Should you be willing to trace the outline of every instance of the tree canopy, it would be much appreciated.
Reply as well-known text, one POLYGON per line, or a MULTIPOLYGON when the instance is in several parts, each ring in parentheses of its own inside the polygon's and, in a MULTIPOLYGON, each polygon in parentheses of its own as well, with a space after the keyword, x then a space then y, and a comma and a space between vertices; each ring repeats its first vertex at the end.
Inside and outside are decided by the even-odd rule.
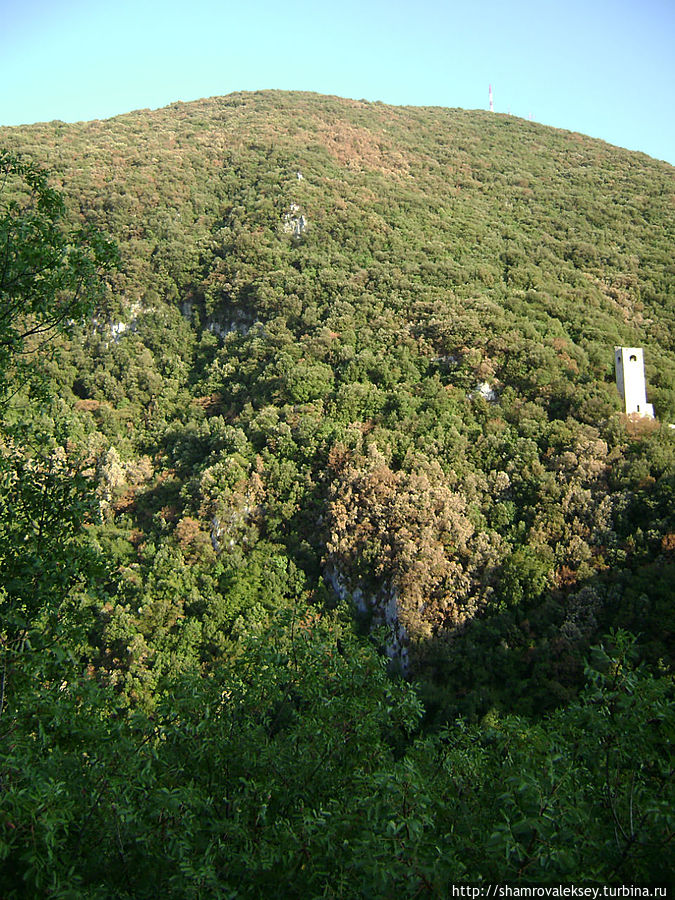
POLYGON ((0 373, 5 380, 8 363, 18 363, 24 354, 34 351, 41 340, 58 330, 63 330, 91 316, 103 292, 102 272, 109 270, 116 260, 116 247, 98 233, 85 227, 69 228, 65 225, 66 206, 62 194, 49 185, 47 172, 26 159, 7 150, 0 150, 0 190, 4 201, 0 221, 0 245, 2 254, 0 268, 0 373))
POLYGON ((105 122, 1 129, 3 185, 0 197, 0 640, 1 894, 8 897, 336 897, 447 896, 450 884, 668 883, 672 840, 673 501, 675 494, 673 295, 673 169, 646 157, 509 117, 456 110, 397 108, 312 95, 260 92, 135 113, 105 122), (612 370, 614 344, 643 346, 656 421, 623 416, 612 370))

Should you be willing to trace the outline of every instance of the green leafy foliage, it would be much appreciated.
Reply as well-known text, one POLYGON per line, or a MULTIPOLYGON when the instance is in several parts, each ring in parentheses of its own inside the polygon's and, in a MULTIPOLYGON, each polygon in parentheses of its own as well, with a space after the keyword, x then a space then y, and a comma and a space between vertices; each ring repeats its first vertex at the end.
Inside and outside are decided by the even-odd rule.
POLYGON ((477 727, 458 722, 438 734, 411 739, 422 709, 410 686, 387 677, 382 660, 339 620, 298 607, 245 640, 236 659, 203 678, 178 678, 151 716, 120 717, 113 698, 85 678, 39 693, 14 721, 15 737, 4 768, 12 789, 4 809, 2 889, 5 896, 151 897, 159 891, 170 897, 322 896, 328 888, 331 896, 446 896, 449 884, 497 882, 547 884, 575 881, 663 884, 670 878, 667 849, 672 841, 672 680, 633 670, 628 660, 631 644, 622 633, 596 652, 587 688, 580 700, 537 725, 521 718, 493 716, 477 727))
POLYGON ((83 227, 68 231, 63 224, 66 208, 61 194, 50 186, 45 172, 16 154, 3 149, 0 153, 0 182, 4 203, 0 224, 0 245, 2 249, 2 262, 0 270, 0 371, 5 385, 6 370, 10 362, 16 363, 40 341, 57 329, 63 329, 92 312, 96 303, 102 296, 101 273, 114 265, 116 255, 114 246, 97 233, 83 227))
POLYGON ((5 799, 0 892, 9 897, 446 896, 451 883, 666 883, 672 833, 672 618, 674 353, 672 167, 600 143, 508 117, 454 110, 398 108, 303 94, 261 91, 130 114, 105 122, 0 129, 4 183, 0 236, 5 252, 0 325, 1 765, 5 799), (656 422, 622 417, 612 369, 613 344, 643 345, 656 422))

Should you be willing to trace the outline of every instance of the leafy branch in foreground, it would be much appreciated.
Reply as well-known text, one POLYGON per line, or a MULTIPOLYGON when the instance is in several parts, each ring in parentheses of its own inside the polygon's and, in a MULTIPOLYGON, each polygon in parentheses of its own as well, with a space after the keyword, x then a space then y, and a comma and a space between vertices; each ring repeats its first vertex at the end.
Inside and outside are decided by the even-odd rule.
POLYGON ((66 207, 60 192, 49 185, 49 173, 14 153, 0 149, 0 573, 0 653, 2 657, 0 683, 0 717, 4 714, 20 684, 36 677, 37 668, 56 647, 62 655, 74 648, 80 598, 75 596, 76 585, 83 585, 91 573, 91 557, 83 528, 90 509, 81 463, 74 463, 67 433, 56 436, 64 424, 55 421, 63 416, 34 403, 24 407, 17 421, 16 410, 9 412, 8 402, 37 371, 35 360, 41 345, 53 335, 88 317, 105 290, 105 275, 117 264, 117 246, 93 229, 67 226, 66 207))
POLYGON ((50 186, 47 172, 16 154, 0 148, 0 377, 4 383, 8 368, 20 366, 20 359, 40 345, 42 340, 89 316, 106 288, 103 276, 117 264, 117 248, 111 241, 88 227, 70 228, 65 224, 66 208, 60 192, 50 186))

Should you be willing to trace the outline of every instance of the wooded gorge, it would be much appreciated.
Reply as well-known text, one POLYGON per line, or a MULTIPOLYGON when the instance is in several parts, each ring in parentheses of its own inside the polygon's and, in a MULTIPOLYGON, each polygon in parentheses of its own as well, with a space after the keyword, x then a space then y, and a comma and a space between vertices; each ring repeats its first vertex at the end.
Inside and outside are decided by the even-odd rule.
POLYGON ((669 165, 583 137, 507 116, 473 111, 404 107, 272 91, 216 98, 94 122, 2 128, 0 379, 0 634, 2 638, 0 894, 4 897, 447 897, 450 884, 669 884, 673 841, 673 627, 675 459, 675 179, 669 165), (612 367, 614 345, 643 347, 654 420, 623 416, 612 367))

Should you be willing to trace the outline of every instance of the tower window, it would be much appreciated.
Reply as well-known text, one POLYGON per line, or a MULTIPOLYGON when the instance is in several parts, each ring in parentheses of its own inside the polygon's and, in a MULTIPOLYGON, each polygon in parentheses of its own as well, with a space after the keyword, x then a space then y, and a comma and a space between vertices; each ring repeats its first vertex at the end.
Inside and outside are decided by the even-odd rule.
POLYGON ((637 356, 634 354, 633 353, 630 357, 630 361, 633 362, 637 362, 637 356))

